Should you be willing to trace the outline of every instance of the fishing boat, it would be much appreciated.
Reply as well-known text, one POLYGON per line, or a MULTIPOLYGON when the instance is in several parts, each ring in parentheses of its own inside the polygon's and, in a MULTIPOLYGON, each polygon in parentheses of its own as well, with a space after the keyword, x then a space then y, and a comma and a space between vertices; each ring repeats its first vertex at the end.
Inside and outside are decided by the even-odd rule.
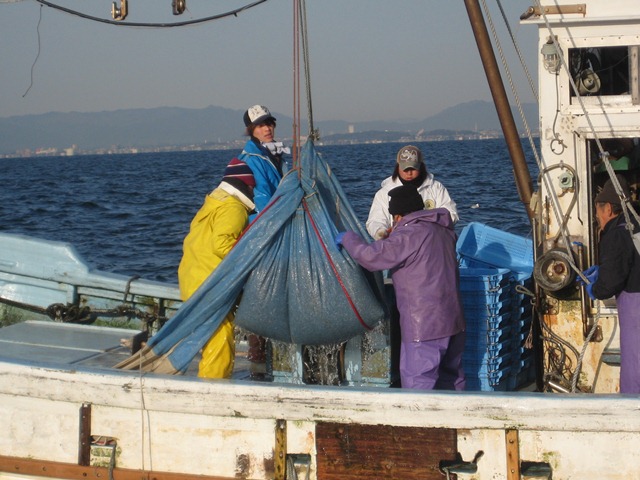
MULTIPOLYGON (((479 2, 464 0, 513 162, 516 186, 534 229, 531 241, 475 225, 465 231, 458 242, 462 280, 492 282, 488 288, 467 291, 486 294, 482 304, 497 311, 472 318, 503 320, 505 304, 510 303, 510 345, 532 341, 531 351, 510 350, 510 375, 503 375, 506 356, 497 354, 484 363, 472 392, 412 391, 394 387, 397 347, 392 287, 379 277, 365 279, 387 311, 351 321, 329 337, 340 340, 335 357, 309 358, 313 336, 328 334, 335 325, 331 318, 317 330, 301 317, 302 329, 289 328, 290 338, 275 339, 268 363, 272 381, 251 381, 245 363, 239 362, 232 380, 203 380, 194 376, 193 355, 176 358, 172 349, 161 355, 176 371, 162 371, 151 349, 170 337, 174 320, 208 315, 207 306, 219 296, 212 276, 190 300, 181 304, 176 286, 91 270, 71 245, 9 234, 0 234, 0 291, 3 327, 0 331, 0 479, 212 479, 487 478, 620 479, 639 478, 640 397, 618 394, 619 344, 615 302, 592 301, 575 282, 581 270, 598 261, 597 240, 592 209, 594 194, 606 179, 598 162, 614 155, 606 140, 626 144, 627 168, 619 171, 637 186, 631 160, 637 160, 640 135, 639 14, 632 0, 539 1, 520 17, 521 24, 538 28, 540 135, 536 156, 539 170, 535 192, 479 2), (114 327, 114 320, 136 321, 137 329, 114 327), (532 319, 517 329, 513 320, 532 319)), ((289 176, 280 198, 299 195, 316 184, 289 176)), ((500 349, 507 327, 487 323, 482 333, 498 335, 484 346, 500 349)), ((330 172, 320 164, 315 176, 341 194, 330 172)), ((313 219, 314 203, 290 214, 313 219)), ((327 240, 332 230, 318 223, 318 237, 327 240)), ((261 242, 250 228, 241 242, 261 242)), ((303 158, 314 158, 313 142, 303 148, 303 158)), ((273 222, 287 202, 273 204, 273 222)), ((329 213, 349 225, 340 207, 329 213)), ((336 271, 351 279, 347 266, 337 263, 336 271)), ((229 294, 231 300, 217 309, 230 310, 237 295, 229 294)), ((235 248, 233 252, 258 252, 261 248, 235 248)), ((238 289, 245 287, 246 277, 237 276, 238 289)), ((343 258, 331 250, 327 258, 343 258)))

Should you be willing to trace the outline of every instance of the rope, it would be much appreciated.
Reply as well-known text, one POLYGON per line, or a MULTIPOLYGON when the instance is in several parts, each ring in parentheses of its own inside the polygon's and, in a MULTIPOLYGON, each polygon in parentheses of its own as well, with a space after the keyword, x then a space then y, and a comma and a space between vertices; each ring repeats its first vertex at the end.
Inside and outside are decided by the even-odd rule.
POLYGON ((306 201, 303 197, 302 204, 303 202, 303 208, 309 219, 313 229, 318 239, 326 257, 342 289, 349 304, 361 325, 367 330, 373 330, 364 321, 360 315, 346 287, 343 282, 331 257, 324 241, 323 240, 310 212, 306 201))
POLYGON ((30 74, 30 85, 22 96, 23 98, 27 96, 33 85, 34 81, 34 70, 37 62, 40 56, 41 50, 41 41, 40 28, 42 17, 42 4, 39 10, 39 17, 36 30, 37 34, 37 42, 38 48, 36 57, 31 67, 30 74))
MULTIPOLYGON (((576 368, 573 375, 571 385, 571 392, 574 393, 576 389, 578 378, 582 368, 583 359, 592 337, 597 330, 598 323, 600 319, 600 302, 597 302, 597 312, 596 317, 587 337, 585 338, 583 346, 579 356, 578 356, 576 368)), ((594 390, 595 386, 591 388, 594 390)))
MULTIPOLYGON (((147 423, 149 420, 148 416, 149 414, 146 409, 144 394, 144 377, 142 365, 142 359, 143 361, 142 353, 143 349, 141 348, 138 352, 140 363, 138 379, 139 383, 140 397, 140 410, 141 440, 140 444, 141 448, 141 463, 142 471, 145 471, 145 451, 144 453, 145 445, 145 411, 147 414, 147 423)), ((149 446, 150 470, 152 470, 151 442, 148 442, 149 446)), ((151 432, 150 427, 148 432, 151 432)))
POLYGON ((298 163, 300 156, 300 148, 301 102, 300 100, 301 94, 300 78, 301 74, 300 56, 302 53, 302 59, 304 72, 305 90, 307 102, 307 107, 308 125, 309 129, 308 138, 312 140, 319 140, 319 132, 314 128, 311 88, 310 62, 306 7, 306 0, 294 0, 293 10, 294 14, 293 63, 293 98, 294 112, 293 135, 293 168, 298 167, 298 163))
POLYGON ((178 27, 192 25, 221 19, 231 16, 237 17, 239 13, 252 8, 268 0, 259 0, 230 11, 220 14, 182 22, 164 23, 153 23, 125 22, 105 19, 93 16, 52 3, 45 0, 36 0, 38 3, 84 19, 117 26, 128 27, 142 27, 161 28, 178 27))
POLYGON ((54 303, 45 308, 11 300, 0 296, 0 302, 21 309, 48 316, 53 321, 65 323, 88 324, 94 323, 99 316, 106 316, 136 318, 143 322, 148 332, 152 323, 159 322, 160 326, 167 321, 167 317, 143 311, 139 309, 132 308, 125 304, 109 309, 98 309, 87 306, 81 307, 79 305, 71 304, 54 303))
POLYGON ((125 303, 127 301, 127 297, 129 294, 130 289, 131 285, 132 282, 141 278, 139 275, 135 275, 131 277, 127 282, 124 293, 124 299, 125 303))
MULTIPOLYGON (((299 130, 300 122, 300 75, 299 71, 300 67, 300 37, 299 30, 300 22, 300 0, 294 0, 293 9, 293 123, 292 127, 293 137, 293 146, 292 150, 293 158, 293 168, 297 170, 299 166, 301 146, 299 142, 300 134, 299 130)), ((299 169, 297 174, 300 174, 299 169)))
POLYGON ((319 132, 314 127, 311 88, 310 63, 307 22, 306 7, 306 0, 299 0, 301 4, 301 28, 302 48, 304 64, 305 86, 307 101, 307 109, 309 132, 309 137, 313 140, 319 140, 319 132))
POLYGON ((501 0, 496 0, 497 5, 500 10, 503 20, 513 44, 515 50, 519 59, 524 72, 527 79, 533 95, 537 101, 539 99, 535 84, 524 59, 524 57, 512 31, 505 12, 503 8, 501 0))

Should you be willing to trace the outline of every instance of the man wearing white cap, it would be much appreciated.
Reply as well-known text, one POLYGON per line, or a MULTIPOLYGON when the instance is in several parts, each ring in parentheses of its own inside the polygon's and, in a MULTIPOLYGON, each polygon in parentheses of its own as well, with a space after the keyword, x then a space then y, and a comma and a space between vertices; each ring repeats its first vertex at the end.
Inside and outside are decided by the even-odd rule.
MULTIPOLYGON (((239 158, 247 164, 253 173, 256 183, 254 190, 254 198, 255 208, 254 213, 249 216, 250 223, 260 214, 270 201, 278 186, 287 167, 282 154, 290 154, 290 149, 283 146, 282 142, 275 142, 276 118, 271 114, 268 108, 262 105, 254 105, 245 112, 243 118, 246 129, 246 135, 250 136, 239 158)), ((266 369, 266 340, 262 337, 251 333, 247 338, 249 346, 247 358, 250 362, 250 369, 252 378, 261 379, 266 369)))
POLYGON ((387 237, 393 224, 393 220, 388 210, 388 195, 389 191, 402 185, 411 185, 415 186, 423 200, 425 209, 444 208, 448 210, 454 224, 459 220, 456 204, 451 198, 446 188, 434 178, 433 174, 427 172, 422 153, 416 146, 408 145, 401 148, 397 154, 396 163, 393 174, 381 182, 381 187, 375 195, 366 224, 367 231, 375 240, 387 237))
POLYGON ((245 112, 243 118, 246 129, 246 134, 250 137, 246 144, 239 158, 247 164, 253 172, 256 182, 254 193, 255 213, 249 217, 252 222, 256 215, 260 213, 269 202, 273 194, 277 188, 286 168, 286 163, 282 157, 291 151, 280 142, 275 142, 274 138, 276 125, 276 119, 271 114, 267 107, 260 105, 254 105, 245 112))

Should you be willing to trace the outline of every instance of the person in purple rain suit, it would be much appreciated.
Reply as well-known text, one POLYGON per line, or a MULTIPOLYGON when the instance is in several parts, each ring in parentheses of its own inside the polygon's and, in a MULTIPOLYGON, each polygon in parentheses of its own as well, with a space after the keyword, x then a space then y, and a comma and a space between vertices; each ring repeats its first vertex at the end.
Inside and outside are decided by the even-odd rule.
POLYGON ((449 211, 444 208, 425 210, 423 200, 414 185, 403 185, 389 191, 389 211, 393 217, 394 225, 388 237, 369 244, 354 232, 340 232, 335 240, 338 247, 343 246, 352 258, 369 271, 389 269, 393 281, 400 318, 401 341, 400 364, 401 387, 415 389, 433 389, 464 390, 465 383, 462 359, 465 342, 465 324, 459 290, 459 273, 456 254, 456 236, 449 211))

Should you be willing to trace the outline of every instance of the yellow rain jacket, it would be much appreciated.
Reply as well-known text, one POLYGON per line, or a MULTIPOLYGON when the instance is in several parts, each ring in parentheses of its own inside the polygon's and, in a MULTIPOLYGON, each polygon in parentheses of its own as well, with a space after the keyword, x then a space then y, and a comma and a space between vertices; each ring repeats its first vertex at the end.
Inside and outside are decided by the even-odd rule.
MULTIPOLYGON (((247 225, 249 212, 255 208, 253 202, 235 187, 223 181, 215 190, 205 197, 204 203, 191 222, 190 229, 183 243, 183 254, 178 271, 179 286, 182 300, 186 301, 207 278, 229 252, 247 225)), ((235 352, 234 328, 233 324, 234 316, 230 311, 226 318, 204 347, 199 367, 199 377, 214 378, 229 378, 233 371, 235 352)))

